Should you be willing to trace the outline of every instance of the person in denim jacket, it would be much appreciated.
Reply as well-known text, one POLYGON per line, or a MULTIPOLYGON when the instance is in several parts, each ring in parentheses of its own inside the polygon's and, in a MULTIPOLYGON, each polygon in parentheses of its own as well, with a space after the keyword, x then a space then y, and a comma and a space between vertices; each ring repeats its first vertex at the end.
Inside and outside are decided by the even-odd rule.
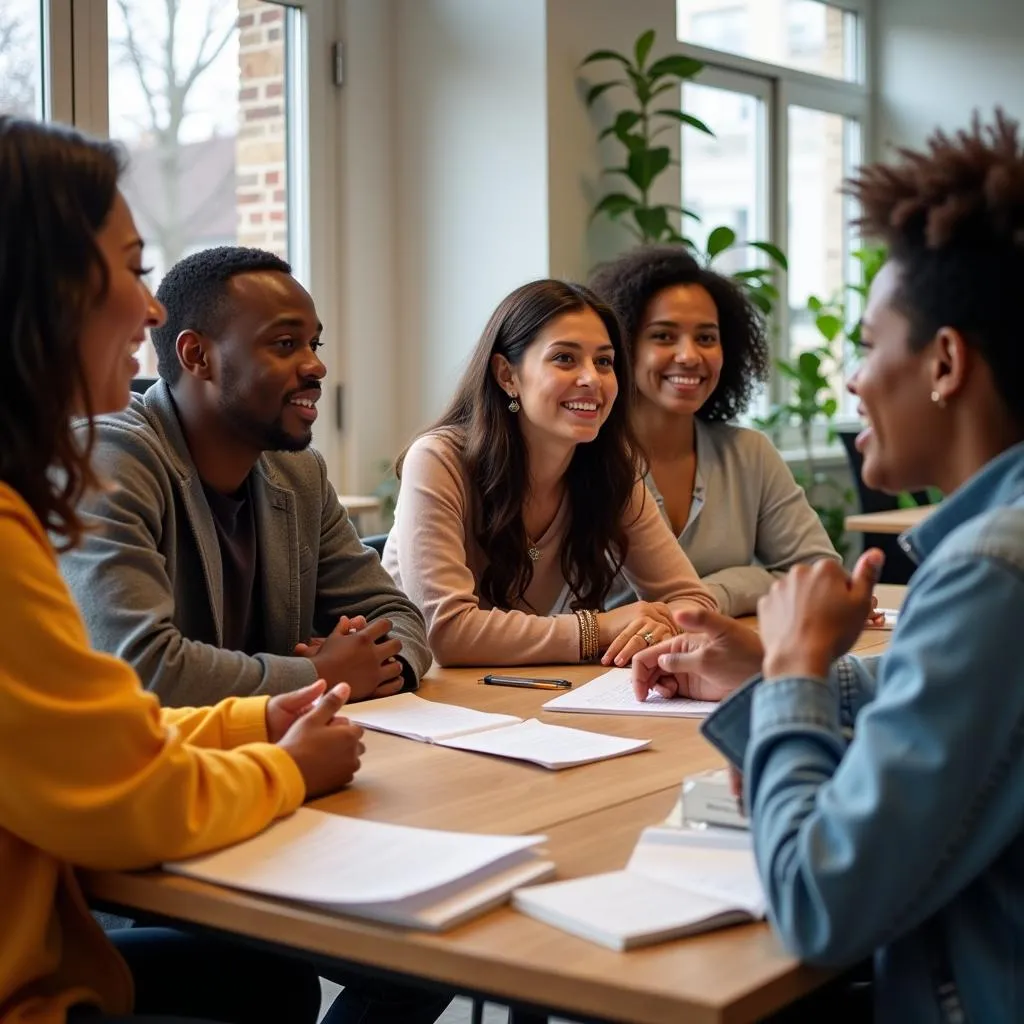
POLYGON ((633 662, 636 692, 723 694, 752 668, 761 674, 731 695, 705 723, 704 733, 744 774, 744 793, 772 924, 789 950, 809 963, 847 967, 873 954, 875 1018, 904 1024, 964 1021, 991 1023, 1024 1021, 1024 636, 1024 345, 1020 336, 1018 297, 1024 276, 1024 159, 1016 124, 998 113, 994 125, 931 138, 925 153, 902 152, 896 164, 866 166, 848 188, 862 206, 864 232, 887 243, 890 258, 872 285, 863 325, 865 356, 849 385, 867 425, 858 440, 867 485, 892 492, 934 484, 948 496, 927 519, 900 540, 918 564, 887 653, 876 659, 846 654, 861 629, 880 561, 878 552, 866 552, 850 577, 831 561, 796 567, 758 603, 760 642, 742 626, 702 612, 703 646, 682 636, 643 653, 633 662))

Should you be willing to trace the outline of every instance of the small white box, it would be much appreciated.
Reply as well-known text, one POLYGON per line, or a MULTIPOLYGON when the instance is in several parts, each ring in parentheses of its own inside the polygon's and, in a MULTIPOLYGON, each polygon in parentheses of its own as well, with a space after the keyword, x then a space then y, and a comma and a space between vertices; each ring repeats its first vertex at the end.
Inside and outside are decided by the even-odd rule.
POLYGON ((729 773, 727 769, 716 769, 685 777, 682 787, 682 808, 684 824, 700 824, 745 829, 749 829, 749 820, 742 810, 730 787, 729 773))

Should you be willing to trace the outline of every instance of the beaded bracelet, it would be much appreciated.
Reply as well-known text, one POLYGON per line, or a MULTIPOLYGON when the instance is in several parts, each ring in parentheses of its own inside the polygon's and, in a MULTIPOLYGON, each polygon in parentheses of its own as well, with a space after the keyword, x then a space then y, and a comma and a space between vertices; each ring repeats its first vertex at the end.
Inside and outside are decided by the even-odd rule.
POLYGON ((580 631, 579 651, 580 661, 584 663, 594 661, 598 657, 600 650, 599 630, 596 611, 587 609, 577 609, 574 613, 578 620, 580 631))

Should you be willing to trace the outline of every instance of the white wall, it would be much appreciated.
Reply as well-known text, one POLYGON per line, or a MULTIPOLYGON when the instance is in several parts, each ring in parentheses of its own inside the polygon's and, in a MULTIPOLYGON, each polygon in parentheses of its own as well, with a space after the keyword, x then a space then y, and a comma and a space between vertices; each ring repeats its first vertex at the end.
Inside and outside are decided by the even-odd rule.
POLYGON ((396 135, 393 149, 397 168, 397 284, 400 407, 394 411, 405 438, 440 412, 466 359, 497 302, 516 285, 548 273, 547 141, 544 0, 396 0, 396 135))
POLYGON ((998 104, 1020 119, 1024 114, 1024 3, 1014 0, 879 0, 875 4, 877 58, 874 75, 877 90, 876 155, 884 157, 890 143, 919 146, 935 127, 954 129, 968 125, 973 109, 980 108, 983 119, 991 119, 993 108, 998 104))
MULTIPOLYGON (((547 113, 549 129, 548 170, 550 205, 550 262, 552 275, 584 281, 597 262, 615 255, 629 244, 629 235, 603 217, 588 225, 591 210, 598 198, 625 180, 601 174, 603 168, 622 162, 622 147, 611 139, 598 146, 597 133, 610 122, 609 112, 620 109, 629 93, 615 88, 602 95, 590 112, 583 103, 588 86, 616 77, 617 64, 602 62, 579 68, 580 61, 592 50, 610 48, 632 55, 635 38, 648 28, 656 29, 657 37, 651 59, 677 50, 675 0, 547 0, 547 113)), ((680 179, 677 173, 666 172, 654 196, 663 202, 680 203, 680 179)), ((678 132, 665 134, 665 140, 678 159, 678 132)), ((665 94, 666 106, 672 105, 671 94, 665 94)))

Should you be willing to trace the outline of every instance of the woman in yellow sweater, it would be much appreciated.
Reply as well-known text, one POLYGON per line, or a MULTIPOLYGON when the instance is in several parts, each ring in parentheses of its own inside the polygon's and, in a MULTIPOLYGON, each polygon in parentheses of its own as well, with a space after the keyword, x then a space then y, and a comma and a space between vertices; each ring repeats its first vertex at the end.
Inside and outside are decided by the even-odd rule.
POLYGON ((0 806, 0 1023, 220 1018, 232 1021, 315 1021, 320 998, 316 974, 301 964, 163 930, 134 929, 127 963, 92 920, 76 879, 76 868, 131 869, 192 855, 250 836, 315 794, 338 788, 353 778, 362 750, 359 729, 334 716, 347 695, 342 685, 309 710, 323 683, 280 697, 231 699, 211 708, 162 710, 125 663, 91 650, 81 619, 60 576, 47 532, 72 546, 83 532, 74 507, 84 488, 98 485, 69 428, 72 414, 91 416, 125 406, 145 327, 160 322, 164 314, 143 283, 142 244, 118 186, 118 150, 64 129, 0 116, 0 344, 5 364, 0 383, 0 806), (133 973, 138 984, 134 1011, 166 1016, 124 1017, 133 1011, 133 973))

